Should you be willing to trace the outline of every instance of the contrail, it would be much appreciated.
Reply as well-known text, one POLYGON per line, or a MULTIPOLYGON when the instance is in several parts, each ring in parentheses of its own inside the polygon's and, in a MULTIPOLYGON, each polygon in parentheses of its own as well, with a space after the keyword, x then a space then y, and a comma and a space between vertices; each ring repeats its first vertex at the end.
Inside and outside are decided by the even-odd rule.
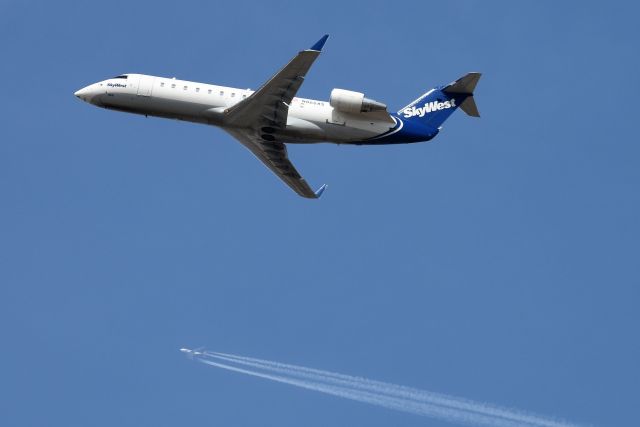
POLYGON ((532 414, 469 400, 398 385, 352 376, 293 365, 260 359, 215 352, 202 352, 197 359, 203 363, 229 370, 346 398, 414 414, 433 417, 459 423, 503 427, 525 426, 530 427, 577 427, 577 425, 532 414), (218 362, 220 360, 245 367, 244 368, 218 362))
POLYGON ((500 417, 537 426, 552 427, 566 427, 574 425, 569 423, 539 416, 534 414, 465 399, 399 385, 388 383, 342 374, 294 365, 260 359, 215 352, 203 352, 208 356, 252 367, 281 373, 290 376, 294 376, 377 393, 444 406, 496 417, 500 417))
POLYGON ((287 377, 254 371, 200 358, 197 361, 213 366, 228 370, 274 381, 357 401, 417 415, 427 416, 468 425, 482 425, 500 427, 532 427, 536 425, 526 423, 520 423, 504 419, 477 414, 424 403, 419 403, 363 391, 313 382, 300 379, 287 378, 287 377))

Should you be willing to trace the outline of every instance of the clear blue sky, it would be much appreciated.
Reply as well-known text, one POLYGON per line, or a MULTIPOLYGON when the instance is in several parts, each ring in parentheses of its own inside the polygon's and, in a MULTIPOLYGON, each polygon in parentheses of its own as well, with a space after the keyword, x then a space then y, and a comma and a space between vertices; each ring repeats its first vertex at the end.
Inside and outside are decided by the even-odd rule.
POLYGON ((633 2, 386 2, 83 2, 0 1, 0 118, 0 424, 7 426, 267 426, 446 426, 439 422, 209 368, 186 360, 177 348, 195 346, 338 371, 529 410, 598 426, 638 426, 640 399, 640 249, 640 149, 636 103, 639 95, 638 6, 633 2), (325 33, 332 35, 299 94, 325 100, 334 86, 361 91, 396 110, 429 89, 472 71, 484 72, 475 96, 482 116, 478 121, 457 111, 432 143, 378 147, 296 146, 289 149, 293 161, 313 186, 326 182, 331 186, 321 201, 300 199, 227 135, 216 128, 104 111, 77 100, 72 93, 82 86, 123 72, 139 72, 242 87, 257 87, 300 49, 308 47, 325 33))

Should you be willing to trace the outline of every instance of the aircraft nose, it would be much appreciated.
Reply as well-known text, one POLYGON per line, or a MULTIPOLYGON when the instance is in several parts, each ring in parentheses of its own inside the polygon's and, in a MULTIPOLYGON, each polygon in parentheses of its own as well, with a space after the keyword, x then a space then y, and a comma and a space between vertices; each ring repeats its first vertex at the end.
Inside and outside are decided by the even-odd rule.
POLYGON ((99 105, 100 95, 104 92, 100 89, 101 84, 93 84, 88 86, 87 86, 74 92, 74 96, 84 101, 92 104, 99 105))
POLYGON ((87 97, 89 92, 89 87, 84 87, 84 88, 77 90, 73 95, 83 100, 86 100, 87 97))

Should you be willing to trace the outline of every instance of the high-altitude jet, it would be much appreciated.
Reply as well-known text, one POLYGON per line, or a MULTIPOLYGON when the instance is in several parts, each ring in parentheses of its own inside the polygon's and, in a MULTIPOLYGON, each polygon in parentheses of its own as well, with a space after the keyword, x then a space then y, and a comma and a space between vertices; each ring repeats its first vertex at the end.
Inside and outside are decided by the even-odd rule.
POLYGON ((472 95, 481 74, 472 72, 447 85, 433 88, 394 114, 389 113, 385 104, 366 98, 363 93, 340 89, 332 89, 329 102, 295 97, 309 69, 320 53, 328 37, 326 34, 310 48, 299 52, 289 63, 255 91, 139 74, 124 74, 92 84, 75 92, 75 96, 94 105, 108 109, 206 124, 221 127, 246 147, 282 180, 301 196, 308 198, 319 198, 327 185, 313 191, 288 159, 285 143, 306 143, 329 142, 340 144, 377 145, 429 141, 439 133, 442 124, 458 107, 471 116, 480 116, 472 95))
POLYGON ((202 353, 202 348, 194 349, 182 348, 178 349, 183 353, 185 353, 189 358, 193 358, 195 357, 204 355, 203 351, 202 353))

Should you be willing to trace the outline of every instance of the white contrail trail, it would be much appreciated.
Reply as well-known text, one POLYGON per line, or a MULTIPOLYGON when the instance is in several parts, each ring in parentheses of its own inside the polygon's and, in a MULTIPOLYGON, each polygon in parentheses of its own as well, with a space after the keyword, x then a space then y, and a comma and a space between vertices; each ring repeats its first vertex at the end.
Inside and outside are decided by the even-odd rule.
POLYGON ((439 418, 460 423, 504 427, 526 426, 531 427, 569 427, 577 425, 494 406, 402 386, 309 368, 264 360, 215 352, 203 352, 203 356, 197 359, 203 363, 238 372, 300 387, 406 412, 439 418), (211 361, 205 358, 214 358, 272 373, 266 373, 211 361), (273 371, 283 375, 272 375, 273 371))
POLYGON ((569 427, 577 425, 568 422, 547 418, 537 415, 512 409, 496 406, 423 390, 352 376, 260 359, 215 352, 204 352, 208 356, 259 369, 272 371, 291 376, 323 382, 328 384, 357 389, 394 397, 432 404, 494 417, 503 418, 512 421, 540 427, 569 427))
POLYGON ((376 394, 376 393, 319 383, 301 379, 288 378, 283 376, 264 373, 216 362, 202 358, 195 359, 206 364, 228 370, 274 381, 353 400, 365 403, 377 405, 386 408, 419 415, 442 419, 451 422, 455 422, 470 425, 478 425, 498 427, 535 427, 535 425, 465 411, 461 410, 434 405, 423 402, 418 402, 376 394))

